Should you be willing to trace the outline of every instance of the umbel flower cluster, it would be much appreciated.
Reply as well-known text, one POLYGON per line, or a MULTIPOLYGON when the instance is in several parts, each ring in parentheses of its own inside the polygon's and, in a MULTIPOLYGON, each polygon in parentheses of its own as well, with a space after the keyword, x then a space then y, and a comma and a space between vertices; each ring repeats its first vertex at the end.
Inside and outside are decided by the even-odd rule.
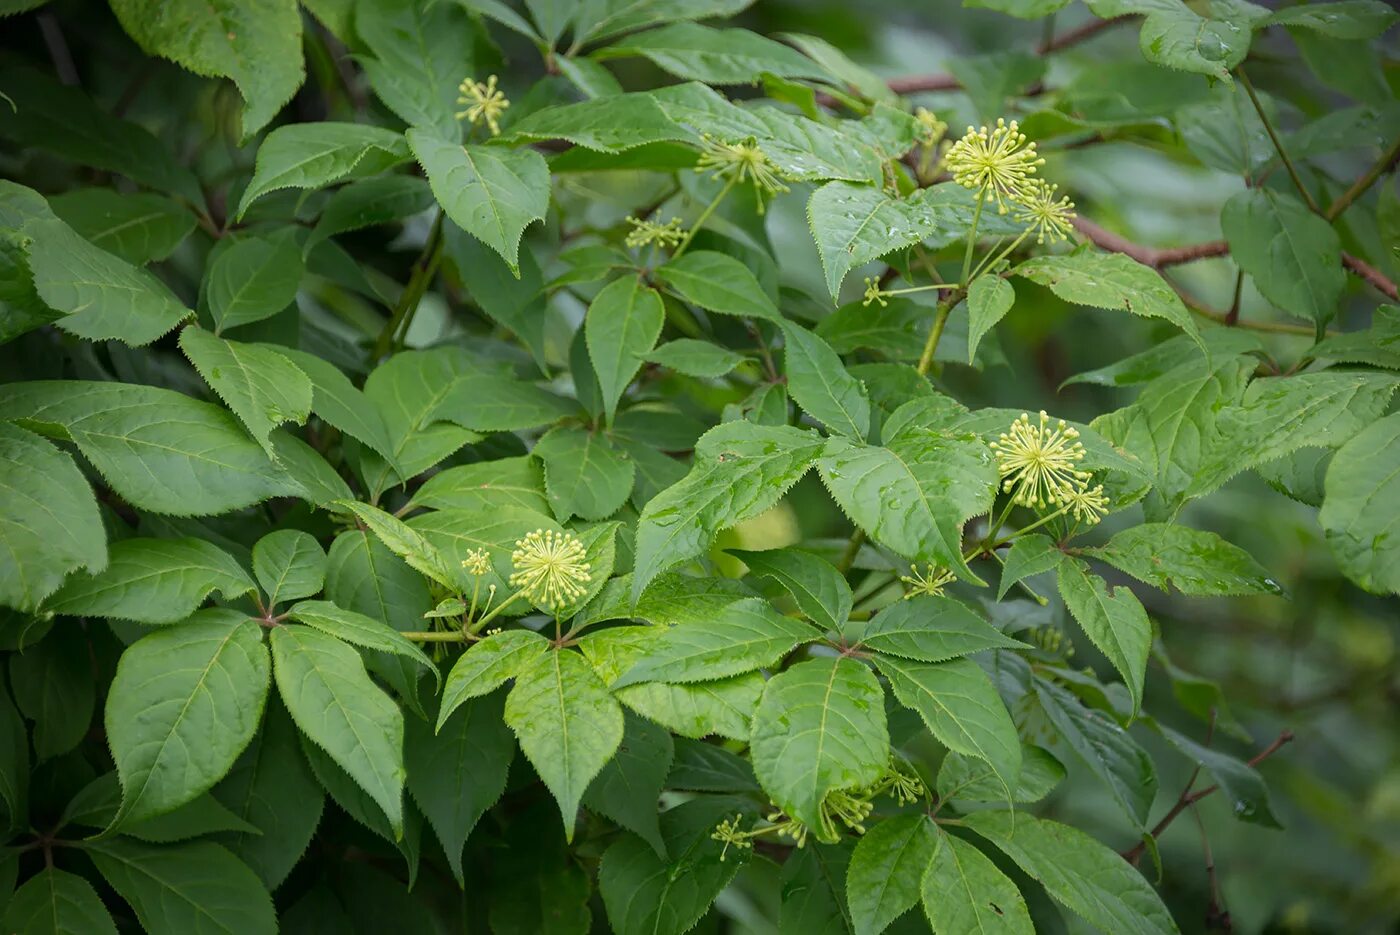
POLYGON ((1028 413, 1022 413, 1012 424, 1011 429, 990 445, 996 456, 1003 491, 1011 494, 1013 502, 1026 506, 1043 509, 1050 505, 1057 505, 1080 521, 1090 524, 1097 523, 1106 510, 1108 502, 1101 485, 1090 488, 1088 483, 1092 475, 1078 466, 1085 456, 1084 445, 1078 441, 1079 432, 1062 419, 1052 426, 1048 414, 1042 410, 1034 423, 1028 413))
POLYGON ((1016 217, 1036 230, 1041 243, 1048 236, 1053 240, 1067 238, 1073 216, 1073 203, 1066 198, 1055 199, 1056 187, 1037 177, 1037 168, 1045 163, 1015 121, 998 120, 994 128, 968 126, 965 135, 954 143, 945 157, 945 165, 956 183, 976 192, 980 198, 994 200, 1001 215, 1016 207, 1016 217))

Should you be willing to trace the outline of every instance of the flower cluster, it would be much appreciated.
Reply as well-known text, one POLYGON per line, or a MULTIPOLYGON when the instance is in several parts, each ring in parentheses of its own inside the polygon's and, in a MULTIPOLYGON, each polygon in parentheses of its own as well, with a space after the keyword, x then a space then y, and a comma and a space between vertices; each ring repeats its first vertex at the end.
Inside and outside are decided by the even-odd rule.
POLYGON ((483 549, 473 549, 468 552, 467 556, 461 563, 462 567, 474 578, 478 578, 486 574, 490 569, 491 565, 488 553, 483 549))
POLYGON ((942 596, 945 586, 955 580, 955 576, 951 571, 929 564, 925 573, 920 572, 917 563, 911 567, 911 575, 900 576, 900 581, 909 587, 904 599, 911 599, 918 596, 942 596))
POLYGON ((625 221, 634 228, 627 234, 624 243, 631 248, 639 248, 654 244, 663 248, 674 247, 684 239, 685 231, 679 218, 673 218, 665 224, 629 216, 625 221))
POLYGON ((559 533, 540 529, 517 541, 511 557, 514 570, 508 582, 541 608, 557 612, 587 592, 587 583, 591 580, 590 565, 586 560, 586 550, 577 537, 570 533, 559 533))
POLYGON ((1023 412, 991 447, 995 453, 1003 491, 1011 493, 1013 502, 1030 507, 1043 508, 1050 504, 1058 505, 1081 521, 1093 524, 1107 511, 1108 502, 1101 485, 1089 489, 1091 473, 1078 468, 1085 455, 1084 445, 1078 441, 1079 432, 1062 419, 1052 426, 1046 412, 1041 411, 1037 422, 1023 412))
POLYGON ((764 197, 788 191, 781 172, 771 161, 752 137, 736 143, 725 142, 705 133, 702 137, 702 151, 695 169, 700 172, 713 172, 715 177, 735 184, 751 183, 757 191, 760 214, 764 209, 764 197))
POLYGON ((499 135, 500 129, 498 121, 501 115, 510 105, 505 95, 497 87, 497 75, 491 75, 485 83, 478 82, 470 78, 464 79, 459 87, 458 104, 470 105, 455 115, 458 120, 466 119, 474 126, 485 121, 492 136, 499 135))
POLYGON ((1035 142, 1028 142, 1015 120, 1009 123, 999 118, 995 127, 968 128, 964 136, 953 144, 945 158, 946 165, 956 183, 977 192, 980 198, 990 198, 996 202, 1000 213, 1007 213, 1010 204, 1023 204, 1035 195, 1033 177, 1044 160, 1037 155, 1035 142))
POLYGON ((1059 187, 1036 178, 1031 184, 1028 194, 1019 201, 1014 217, 1026 225, 1037 235, 1037 243, 1067 239, 1074 219, 1074 203, 1066 197, 1055 198, 1059 187))

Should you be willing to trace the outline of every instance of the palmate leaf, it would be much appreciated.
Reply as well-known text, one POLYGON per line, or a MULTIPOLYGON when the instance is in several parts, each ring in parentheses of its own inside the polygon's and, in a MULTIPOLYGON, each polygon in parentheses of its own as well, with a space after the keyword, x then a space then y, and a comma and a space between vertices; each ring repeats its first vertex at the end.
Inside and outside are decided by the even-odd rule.
POLYGON ((754 716, 750 750, 754 770, 765 791, 782 810, 805 824, 818 839, 823 839, 821 806, 832 790, 856 788, 874 783, 888 764, 889 744, 882 689, 872 673, 863 665, 849 658, 815 658, 800 662, 769 680, 754 716))
POLYGON ((207 791, 226 774, 258 729, 269 683, 269 659, 257 623, 240 613, 223 608, 204 612, 183 625, 158 631, 132 645, 122 656, 106 704, 105 725, 122 786, 122 806, 113 823, 113 828, 169 812, 207 791))

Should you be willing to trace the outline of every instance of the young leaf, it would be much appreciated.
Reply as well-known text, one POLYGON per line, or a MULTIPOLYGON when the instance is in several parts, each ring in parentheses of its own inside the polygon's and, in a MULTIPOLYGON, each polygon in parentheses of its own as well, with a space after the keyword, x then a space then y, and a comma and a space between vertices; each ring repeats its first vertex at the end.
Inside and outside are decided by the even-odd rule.
POLYGON ((684 338, 666 342, 643 356, 645 360, 692 377, 714 379, 726 375, 746 360, 744 356, 721 346, 700 340, 684 338))
POLYGON ((298 728, 348 774, 370 796, 387 817, 396 838, 403 836, 403 715, 397 705, 369 679, 360 656, 353 648, 310 627, 285 625, 272 629, 271 640, 275 676, 280 695, 298 728))
POLYGON ((634 486, 636 468, 634 462, 614 445, 605 434, 582 428, 563 426, 551 430, 539 439, 531 453, 542 462, 549 504, 556 518, 563 522, 576 515, 587 520, 600 520, 612 515, 625 503, 634 486))
POLYGON ((135 538, 112 543, 108 567, 96 575, 75 574, 45 605, 52 612, 80 616, 102 616, 154 624, 175 623, 186 619, 216 590, 228 600, 256 590, 251 578, 228 553, 207 541, 191 538, 174 540, 135 538))
POLYGON ((0 528, 9 547, 0 553, 0 604, 22 611, 36 611, 42 601, 58 588, 68 573, 80 567, 97 574, 108 564, 106 537, 92 490, 70 457, 39 436, 14 424, 0 422, 0 515, 0 528))
POLYGON ((436 667, 421 649, 394 629, 368 616, 342 608, 328 601, 301 601, 288 611, 289 617, 355 646, 396 655, 416 661, 440 679, 436 667))
POLYGON ((286 529, 264 535, 253 547, 252 555, 254 574, 263 590, 269 607, 283 601, 290 601, 313 596, 321 591, 325 581, 327 557, 314 537, 300 530, 286 529))
POLYGON ((847 869, 846 886, 856 935, 877 935, 919 901, 923 879, 938 848, 940 835, 932 821, 922 814, 893 816, 880 821, 857 841, 847 869))
POLYGON ((923 241, 948 221, 929 206, 928 189, 921 189, 907 198, 894 197, 880 187, 834 180, 815 190, 808 203, 807 214, 825 275, 826 284, 834 303, 849 271, 895 251, 923 241))
POLYGON ((964 932, 999 933, 1003 935, 1034 935, 1034 928, 1024 899, 1014 882, 999 870, 992 861, 975 846, 950 834, 939 832, 935 853, 922 882, 922 899, 926 915, 936 935, 957 935, 964 932))
POLYGON ((656 268, 655 277, 684 300, 711 312, 741 317, 782 321, 781 314, 750 269, 733 257, 713 251, 696 250, 656 268))
POLYGON ((892 691, 901 704, 917 712, 936 738, 951 750, 986 760, 1008 792, 1016 787, 1021 767, 1021 747, 1012 718, 990 678, 972 660, 960 659, 934 664, 911 662, 877 654, 876 666, 889 680, 892 691))
POLYGON ((968 354, 968 364, 974 363, 977 348, 983 338, 1011 309, 1015 300, 1015 292, 1010 282, 996 274, 986 274, 975 279, 968 288, 966 301, 969 315, 968 354))
POLYGON ((1087 635, 1122 676, 1132 702, 1132 710, 1135 715, 1140 708, 1147 661, 1152 639, 1152 626, 1136 596, 1125 585, 1113 589, 1100 577, 1091 573, 1085 563, 1078 559, 1059 563, 1057 578, 1060 593, 1069 612, 1087 635))
POLYGON ((46 867, 30 879, 11 896, 4 911, 3 926, 7 932, 40 934, 45 933, 90 933, 94 935, 117 935, 117 929, 109 913, 91 884, 82 877, 51 867, 46 867))
POLYGON ((602 288, 590 304, 584 322, 585 336, 590 357, 602 391, 604 407, 609 424, 614 420, 618 401, 642 364, 644 357, 654 346, 664 323, 664 308, 659 294, 636 277, 625 275, 602 288))
POLYGON ((1185 594, 1199 596, 1261 594, 1282 594, 1282 589, 1248 553, 1213 533, 1170 524, 1147 523, 1121 530, 1104 546, 1087 550, 1088 554, 1165 591, 1172 585, 1185 594))
POLYGON ((249 237, 238 241, 216 255, 206 269, 204 289, 217 334, 226 330, 266 319, 279 313, 294 301, 303 273, 302 253, 290 232, 281 232, 267 237, 249 237))
POLYGON ((226 340, 200 328, 191 326, 182 329, 179 341, 181 349, 216 395, 231 409, 271 458, 276 456, 268 435, 283 422, 304 423, 311 412, 313 387, 309 378, 284 356, 267 348, 226 340))
POLYGON ((512 506, 547 515, 550 511, 544 491, 544 481, 541 467, 534 459, 527 457, 511 457, 453 467, 434 473, 415 492, 408 507, 440 510, 451 509, 489 511, 504 506, 512 506))
POLYGON ((579 802, 590 782, 616 752, 624 734, 624 720, 621 707, 580 654, 570 650, 553 649, 521 671, 506 701, 504 719, 516 734, 522 750, 559 803, 567 840, 572 841, 579 802))
POLYGON ((850 375, 837 355, 825 341, 806 329, 784 321, 781 326, 785 337, 785 369, 788 380, 788 388, 793 398, 807 413, 831 430, 858 441, 865 440, 870 428, 870 401, 861 382, 850 375))
POLYGON ((890 752, 882 688, 868 668, 850 658, 814 658, 796 664, 768 681, 752 722, 751 757, 756 774, 765 791, 781 809, 806 825, 821 840, 822 836, 822 804, 832 790, 857 788, 875 783, 887 765, 890 752))
POLYGON ((1319 518, 1339 567, 1348 578, 1367 590, 1379 593, 1400 593, 1400 542, 1390 532, 1397 523, 1397 496, 1400 492, 1400 480, 1395 468, 1400 451, 1400 415, 1390 415, 1371 424, 1340 448, 1327 471, 1325 482, 1325 496, 1319 518))
POLYGON ((324 121, 315 123, 292 124, 276 128, 264 139, 257 152, 253 177, 243 193, 235 217, 240 219, 254 200, 271 191, 284 188, 316 189, 348 179, 378 174, 412 157, 403 134, 370 125, 324 121))
POLYGON ((922 662, 937 663, 993 648, 1027 648, 1027 644, 1007 637, 959 600, 943 596, 921 595, 898 602, 879 612, 858 634, 861 646, 879 653, 922 662))
POLYGON ((509 630, 489 635, 473 644, 457 660, 449 674, 443 693, 437 728, 439 732, 458 707, 470 699, 490 694, 508 680, 533 667, 538 659, 548 651, 548 640, 531 630, 509 630))
POLYGON ((160 630, 134 643, 121 657, 106 704, 105 727, 123 789, 122 805, 112 825, 118 827, 169 812, 207 791, 226 774, 258 729, 269 683, 269 660, 258 625, 244 615, 224 608, 204 612, 181 626, 160 630))
POLYGON ((1048 287, 1059 297, 1069 302, 1112 310, 1124 309, 1138 316, 1164 318, 1177 326, 1200 343, 1198 330, 1182 300, 1156 271, 1123 254, 1114 253, 1079 252, 1071 254, 1034 257, 1013 268, 1012 273, 1048 287))
POLYGON ((1176 935, 1178 929, 1160 898, 1138 871, 1115 853, 1083 832, 1059 823, 1030 816, 1024 812, 980 811, 964 817, 965 825, 1007 855, 1028 874, 1040 882, 1053 898, 1099 929, 1126 935, 1176 935))
POLYGON ((853 600, 850 587, 841 573, 829 562, 812 553, 793 548, 760 551, 733 549, 726 550, 746 564, 751 574, 771 578, 784 588, 793 598, 802 612, 822 629, 844 632, 853 600))
POLYGON ((1037 534, 1017 536, 1006 556, 997 595, 999 602, 1013 586, 1026 578, 1056 569, 1064 558, 1064 554, 1048 536, 1037 534))
POLYGON ((524 230, 533 222, 545 218, 550 195, 548 169, 542 156, 534 150, 472 145, 465 146, 443 139, 424 129, 411 128, 406 135, 416 157, 427 175, 435 197, 452 222, 501 255, 515 275, 519 275, 519 243, 524 230))
POLYGON ((602 769, 588 787, 582 800, 585 807, 611 819, 650 843, 660 858, 667 856, 658 821, 658 801, 669 774, 674 754, 672 738, 667 730, 628 712, 624 712, 624 735, 616 754, 602 769))

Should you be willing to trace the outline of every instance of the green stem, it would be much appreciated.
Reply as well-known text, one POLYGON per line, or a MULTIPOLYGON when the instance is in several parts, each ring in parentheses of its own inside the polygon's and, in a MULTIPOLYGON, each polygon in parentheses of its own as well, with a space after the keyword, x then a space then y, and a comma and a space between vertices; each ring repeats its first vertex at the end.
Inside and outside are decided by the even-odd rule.
POLYGON ((414 631, 402 632, 402 636, 414 642, 439 643, 465 642, 468 638, 465 632, 457 630, 449 631, 414 631))
POLYGON ((973 554, 983 551, 989 551, 998 547, 1021 535, 1025 534, 1063 515, 1069 511, 1069 506, 1065 506, 1052 513, 1047 515, 1027 526, 976 549, 973 554))
POLYGON ((1323 214, 1310 192, 1303 183, 1297 170, 1264 110, 1255 90, 1245 73, 1243 67, 1237 67, 1236 72, 1251 102, 1293 183, 1313 213, 1323 214))
POLYGON ((721 202, 735 185, 737 181, 737 175, 730 178, 716 196, 706 207, 691 227, 682 241, 672 255, 672 260, 678 259, 685 252, 697 231, 702 227, 721 202))
POLYGON ((938 305, 930 332, 916 369, 921 376, 926 375, 931 367, 935 353, 955 301, 956 296, 951 296, 938 305))
POLYGON ((1005 249, 993 258, 983 260, 974 272, 972 277, 973 281, 985 271, 996 266, 999 262, 1015 250, 1025 239, 1032 230, 1027 228, 1005 249))
POLYGON ((975 248, 977 232, 985 200, 985 190, 979 190, 971 226, 968 233, 966 248, 960 283, 964 288, 968 283, 968 277, 971 267, 972 259, 975 248))
POLYGON ((479 633, 485 626, 489 622, 501 613, 503 609, 525 594, 523 591, 517 591, 505 599, 489 612, 468 627, 466 632, 473 634, 479 633))
POLYGON ((375 345, 374 360, 378 361, 390 352, 396 335, 406 330, 413 314, 431 282, 441 258, 443 243, 442 233, 445 214, 439 211, 423 250, 415 264, 409 280, 390 318, 381 331, 375 345))
POLYGON ((1367 191, 1381 175, 1390 170, 1400 158, 1400 137, 1396 138, 1375 164, 1345 192, 1329 205, 1326 214, 1327 220, 1333 220, 1346 210, 1353 202, 1367 191))

